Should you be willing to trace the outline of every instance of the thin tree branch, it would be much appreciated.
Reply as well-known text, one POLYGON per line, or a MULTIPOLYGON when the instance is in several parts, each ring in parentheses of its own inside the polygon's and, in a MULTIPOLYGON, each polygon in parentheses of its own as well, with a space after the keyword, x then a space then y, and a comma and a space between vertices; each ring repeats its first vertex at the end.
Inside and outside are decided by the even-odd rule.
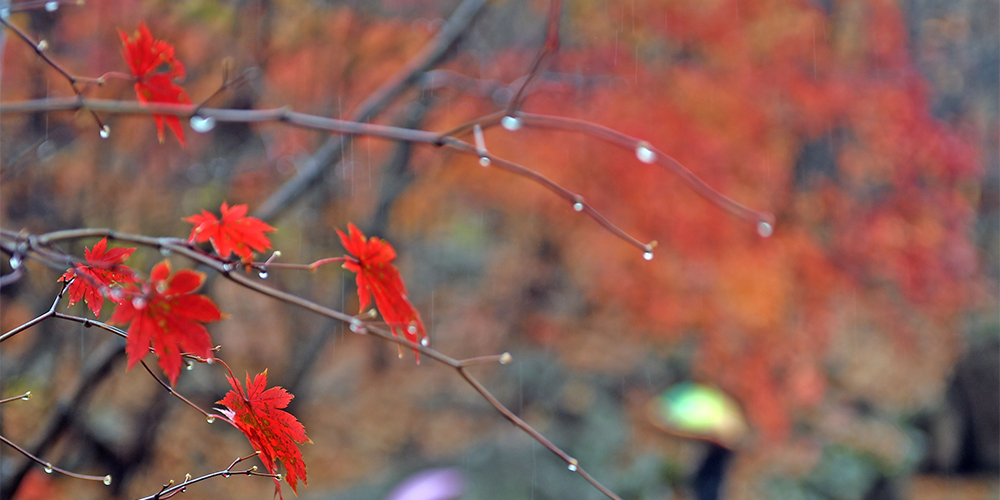
MULTIPOLYGON (((40 58, 64 77, 69 83, 72 89, 77 96, 82 98, 82 91, 77 85, 78 81, 85 80, 88 82, 101 84, 104 80, 96 79, 85 79, 72 74, 51 58, 45 51, 47 44, 44 40, 39 42, 32 40, 30 36, 8 20, 5 16, 0 16, 0 23, 12 31, 22 40, 31 47, 40 58)), ((89 110, 102 132, 107 130, 106 126, 94 110, 89 110)))
POLYGON ((282 475, 259 472, 257 472, 257 466, 253 466, 247 469, 236 471, 231 469, 241 462, 259 455, 255 453, 244 457, 237 458, 230 466, 223 470, 204 475, 193 479, 189 474, 183 482, 175 484, 173 480, 164 485, 158 493, 141 498, 137 500, 163 500, 168 499, 179 493, 185 492, 187 487, 193 484, 216 477, 223 477, 227 478, 233 475, 238 475, 268 477, 280 480, 282 475))
MULTIPOLYGON (((486 4, 485 0, 463 0, 431 41, 392 77, 361 103, 351 116, 353 122, 370 121, 407 88, 415 83, 423 73, 444 60, 446 56, 462 37, 466 30, 470 27, 486 4)), ((253 215, 265 221, 273 220, 307 191, 318 184, 319 179, 336 164, 346 144, 352 137, 329 138, 302 166, 296 175, 274 193, 257 209, 253 215)))
POLYGON ((508 116, 515 114, 523 103, 524 93, 531 81, 539 74, 542 62, 549 56, 553 54, 558 50, 559 44, 559 20, 561 13, 561 0, 550 0, 550 11, 547 19, 546 30, 546 39, 536 56, 527 75, 508 104, 504 112, 508 116))
POLYGON ((191 407, 203 414, 208 422, 212 423, 218 416, 209 413, 198 406, 173 389, 173 388, 158 377, 149 367, 144 360, 140 360, 140 362, 144 368, 149 374, 152 377, 165 389, 172 395, 191 407))
POLYGON ((47 473, 57 472, 61 474, 79 479, 103 482, 106 486, 111 484, 111 475, 99 476, 85 475, 65 470, 54 465, 39 458, 22 448, 5 437, 0 434, 0 442, 3 442, 31 460, 43 466, 47 473))
POLYGON ((64 282, 62 287, 48 311, 37 317, 1 335, 0 336, 0 342, 1 342, 27 329, 56 314, 55 310, 59 302, 65 293, 70 283, 71 282, 64 282))
MULTIPOLYGON (((430 347, 396 336, 390 331, 362 321, 355 317, 272 287, 233 271, 233 267, 186 245, 175 238, 160 238, 120 233, 106 229, 79 229, 52 232, 26 238, 29 245, 27 256, 31 256, 36 247, 46 247, 56 243, 84 238, 101 237, 159 249, 165 249, 208 267, 237 284, 266 296, 348 324, 353 332, 373 335, 385 341, 418 351, 425 356, 453 369, 477 392, 509 421, 541 444, 566 463, 570 470, 578 473, 600 491, 611 499, 620 500, 620 498, 583 470, 578 461, 549 440, 506 407, 476 378, 467 371, 469 361, 456 359, 430 347)), ((9 238, 15 233, 0 229, 0 238, 9 238)))
MULTIPOLYGON (((98 386, 101 380, 109 374, 112 363, 124 354, 124 344, 110 338, 96 350, 82 370, 76 386, 68 397, 60 401, 56 410, 45 425, 37 444, 30 453, 35 456, 42 455, 55 444, 58 437, 69 428, 74 416, 80 412, 98 386)), ((0 498, 11 498, 32 465, 27 461, 4 474, 4 482, 0 484, 0 498)))

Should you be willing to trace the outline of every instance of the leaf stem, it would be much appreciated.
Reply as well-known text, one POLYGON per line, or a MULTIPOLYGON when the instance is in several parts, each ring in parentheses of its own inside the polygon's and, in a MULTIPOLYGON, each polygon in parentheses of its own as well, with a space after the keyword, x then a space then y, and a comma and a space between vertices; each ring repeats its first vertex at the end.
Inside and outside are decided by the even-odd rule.
POLYGON ((213 419, 218 418, 221 416, 211 414, 198 406, 176 391, 157 376, 149 367, 144 360, 140 360, 140 362, 146 371, 163 387, 171 394, 189 406, 200 412, 208 419, 213 419))

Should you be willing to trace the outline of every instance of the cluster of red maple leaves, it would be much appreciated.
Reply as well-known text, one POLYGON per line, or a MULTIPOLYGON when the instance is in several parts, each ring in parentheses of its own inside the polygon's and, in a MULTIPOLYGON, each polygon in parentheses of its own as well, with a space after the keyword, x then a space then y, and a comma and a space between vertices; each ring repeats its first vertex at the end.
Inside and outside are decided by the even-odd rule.
MULTIPOLYGON (((222 320, 225 316, 208 296, 197 293, 205 281, 205 274, 187 268, 173 273, 169 258, 159 262, 145 279, 124 264, 137 248, 109 248, 106 237, 85 251, 85 259, 61 275, 71 306, 82 301, 98 317, 106 299, 116 304, 109 322, 127 326, 127 370, 131 368, 152 352, 171 385, 175 386, 185 359, 209 363, 216 361, 214 345, 205 324, 222 320)), ((267 388, 267 370, 252 378, 247 373, 245 389, 226 364, 231 390, 218 403, 224 419, 244 433, 276 483, 276 493, 281 496, 278 462, 285 466, 285 479, 296 494, 299 478, 306 485, 306 468, 298 444, 310 442, 301 423, 285 410, 294 396, 281 387, 267 388)), ((357 274, 360 314, 370 307, 372 299, 393 333, 416 343, 427 338, 420 315, 409 301, 403 281, 392 262, 397 254, 390 244, 376 237, 368 238, 351 223, 346 234, 337 230, 347 255, 333 260, 344 262, 343 267, 357 274)), ((255 252, 266 252, 272 245, 265 233, 276 231, 272 226, 247 214, 247 206, 222 203, 218 217, 209 210, 183 219, 194 225, 189 237, 189 245, 209 243, 217 259, 252 268, 255 252)), ((175 56, 173 46, 162 40, 155 40, 143 22, 131 37, 120 31, 124 56, 135 79, 135 89, 140 102, 190 104, 190 99, 177 81, 185 76, 184 66, 175 56)), ((184 134, 177 116, 153 115, 161 143, 165 123, 184 146, 184 134)))
MULTIPOLYGON (((176 384, 184 358, 207 362, 215 361, 213 344, 205 324, 221 320, 225 316, 208 296, 196 293, 205 281, 205 274, 186 269, 173 272, 170 261, 165 259, 153 267, 146 280, 124 264, 137 248, 109 248, 105 237, 85 252, 85 260, 65 272, 59 280, 66 282, 70 306, 83 300, 95 316, 99 316, 106 299, 116 304, 110 322, 128 325, 126 350, 129 370, 152 351, 172 386, 176 384)), ((306 469, 298 444, 310 442, 303 427, 294 416, 283 410, 294 396, 281 387, 266 388, 266 371, 251 379, 248 373, 245 390, 231 371, 227 378, 232 388, 219 403, 226 420, 245 434, 270 474, 277 474, 277 462, 286 469, 285 478, 295 493, 299 477, 306 484, 306 469)), ((409 301, 399 271, 392 263, 397 254, 390 244, 376 237, 368 238, 351 223, 346 234, 338 231, 347 254, 342 259, 345 268, 356 273, 361 312, 370 307, 372 295, 379 311, 394 333, 400 332, 413 343, 426 338, 424 326, 417 311, 409 301)), ((254 251, 263 252, 272 247, 265 233, 276 230, 261 220, 246 216, 248 206, 222 203, 220 218, 208 211, 183 219, 194 224, 189 240, 190 244, 209 243, 218 259, 229 261, 234 256, 249 269, 253 264, 254 251)), ((281 487, 275 477, 277 494, 281 487)))
MULTIPOLYGON (((139 102, 146 103, 190 104, 191 102, 184 89, 175 82, 185 77, 185 66, 175 58, 174 47, 164 40, 154 40, 145 23, 141 23, 132 37, 123 32, 119 32, 124 47, 122 52, 135 80, 135 88, 139 102)), ((159 142, 164 142, 164 121, 175 134, 182 146, 186 144, 178 116, 153 115, 158 132, 159 142)))

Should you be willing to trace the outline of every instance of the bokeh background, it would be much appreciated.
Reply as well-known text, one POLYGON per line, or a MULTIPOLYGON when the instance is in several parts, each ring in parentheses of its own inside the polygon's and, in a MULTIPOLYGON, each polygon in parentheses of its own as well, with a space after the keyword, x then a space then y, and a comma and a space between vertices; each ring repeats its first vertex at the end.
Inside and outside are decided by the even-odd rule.
MULTIPOLYGON (((396 246, 401 271, 437 349, 460 358, 511 351, 514 362, 477 370, 504 403, 575 457, 599 480, 627 499, 701 498, 714 483, 726 499, 985 499, 998 497, 1000 382, 998 190, 1000 3, 994 0, 663 0, 580 0, 565 3, 559 20, 560 48, 530 88, 524 110, 589 120, 647 140, 741 203, 777 215, 770 239, 692 193, 678 179, 625 151, 577 134, 530 129, 486 131, 489 151, 539 171, 575 192, 638 239, 660 241, 652 262, 539 186, 443 150, 366 138, 348 140, 321 180, 270 220, 283 261, 304 262, 343 254, 334 231, 352 222, 396 246), (660 421, 656 396, 688 380, 726 392, 739 404, 747 432, 709 442, 679 436, 660 421)), ((209 329, 236 373, 269 370, 269 380, 296 394, 292 408, 315 443, 302 447, 310 478, 303 499, 382 499, 412 474, 445 468, 428 483, 466 498, 600 498, 579 476, 502 418, 447 368, 396 359, 395 348, 215 279, 204 289, 231 318, 209 329)), ((245 109, 286 106, 322 116, 345 117, 431 39, 458 1, 92 1, 11 15, 73 73, 90 76, 125 70, 118 30, 131 33, 141 21, 174 46, 187 69, 186 89, 196 103, 216 91, 227 67, 250 78, 210 101, 211 106, 245 109)), ((305 165, 330 135, 278 125, 221 124, 205 135, 186 128, 187 148, 168 135, 160 145, 150 118, 103 116, 113 133, 103 141, 89 113, 4 114, 0 123, 0 225, 37 232, 87 226, 183 238, 191 229, 181 218, 229 202, 258 207, 305 165)), ((13 498, 133 498, 153 494, 166 482, 221 469, 251 449, 241 434, 178 403, 143 372, 126 372, 119 341, 99 331, 49 320, 3 343, 0 353, 0 397, 32 391, 34 399, 1 407, 0 432, 63 468, 116 477, 111 488, 44 473, 7 447, 0 448, 0 487, 13 498)), ((373 122, 441 131, 504 107, 544 38, 548 2, 500 0, 487 3, 444 63, 422 76, 373 122)), ((19 40, 3 34, 0 98, 3 102, 73 96, 69 85, 19 40)), ((330 265, 315 272, 275 271, 266 279, 275 286, 352 313, 358 309, 352 274, 330 265)), ((58 289, 58 272, 30 263, 28 276, 1 292, 0 325, 5 332, 48 309, 58 289)), ((206 408, 228 390, 220 366, 198 366, 182 375, 177 389, 206 408)), ((198 483, 186 494, 209 498, 271 498, 269 480, 235 477, 198 483)), ((90 97, 134 100, 128 81, 85 90, 90 97)), ((143 273, 164 256, 140 249, 129 263, 143 273)))

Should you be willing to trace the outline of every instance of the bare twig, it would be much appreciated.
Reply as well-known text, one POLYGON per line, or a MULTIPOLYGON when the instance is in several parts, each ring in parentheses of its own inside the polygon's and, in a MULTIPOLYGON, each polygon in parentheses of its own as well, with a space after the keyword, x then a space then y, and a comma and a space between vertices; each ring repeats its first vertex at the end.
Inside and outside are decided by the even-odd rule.
POLYGON ((551 0, 550 5, 550 10, 546 26, 546 39, 536 56, 526 76, 511 100, 510 100, 504 113, 508 116, 515 114, 523 103, 524 93, 531 81, 536 77, 540 70, 542 62, 549 56, 556 52, 559 46, 559 20, 561 13, 561 0, 551 0))
MULTIPOLYGON (((463 0, 431 41, 393 76, 361 103, 351 116, 352 120, 358 122, 371 120, 405 90, 416 82, 424 72, 443 61, 473 23, 486 4, 486 0, 463 0)), ((254 216, 266 220, 272 220, 310 189, 317 185, 319 180, 337 161, 351 137, 329 138, 300 168, 296 175, 275 192, 255 211, 254 216)))
MULTIPOLYGON (((41 456, 54 445, 59 435, 66 431, 97 388, 101 380, 110 373, 111 364, 125 353, 123 344, 113 339, 109 339, 91 356, 81 372, 75 387, 66 398, 60 400, 56 410, 51 414, 31 452, 35 456, 41 456)), ((11 498, 32 465, 30 461, 25 462, 6 471, 0 486, 0 498, 11 498)))
POLYGON ((164 500, 170 498, 179 493, 185 492, 187 487, 193 484, 216 477, 222 477, 227 478, 233 475, 256 476, 273 478, 281 480, 281 475, 261 472, 257 472, 257 466, 252 466, 244 470, 233 471, 233 467, 242 462, 251 458, 256 457, 259 453, 255 453, 244 457, 237 458, 226 469, 218 471, 195 478, 187 475, 184 481, 176 484, 171 480, 161 488, 161 490, 155 494, 140 498, 139 500, 164 500))
POLYGON ((4 404, 12 401, 21 400, 27 400, 31 398, 31 391, 28 391, 20 395, 2 399, 0 399, 0 404, 4 404))
MULTIPOLYGON (((100 83, 104 80, 84 78, 72 74, 51 58, 45 51, 48 44, 44 41, 35 42, 29 35, 12 23, 5 16, 0 16, 0 23, 15 33, 19 38, 32 47, 35 52, 40 58, 64 77, 69 83, 72 89, 77 96, 82 98, 82 92, 77 83, 85 80, 90 83, 100 83)), ((102 132, 107 131, 106 126, 94 110, 89 110, 102 132)))
POLYGON ((112 480, 110 475, 100 476, 85 475, 69 471, 55 466, 39 458, 22 448, 5 437, 0 434, 0 442, 3 442, 31 460, 43 466, 46 473, 57 472, 61 474, 79 479, 102 482, 106 485, 110 485, 112 480))
POLYGON ((671 156, 659 150, 647 142, 596 123, 570 118, 529 113, 518 113, 517 118, 526 126, 579 132, 635 152, 638 160, 644 163, 655 163, 676 175, 695 192, 707 200, 741 219, 757 224, 757 231, 764 237, 769 236, 774 224, 774 214, 751 209, 722 194, 713 188, 671 156))
POLYGON ((0 342, 2 342, 27 329, 56 314, 55 310, 59 302, 65 293, 71 281, 69 282, 64 282, 60 292, 58 293, 49 310, 37 317, 1 335, 0 336, 0 342))

